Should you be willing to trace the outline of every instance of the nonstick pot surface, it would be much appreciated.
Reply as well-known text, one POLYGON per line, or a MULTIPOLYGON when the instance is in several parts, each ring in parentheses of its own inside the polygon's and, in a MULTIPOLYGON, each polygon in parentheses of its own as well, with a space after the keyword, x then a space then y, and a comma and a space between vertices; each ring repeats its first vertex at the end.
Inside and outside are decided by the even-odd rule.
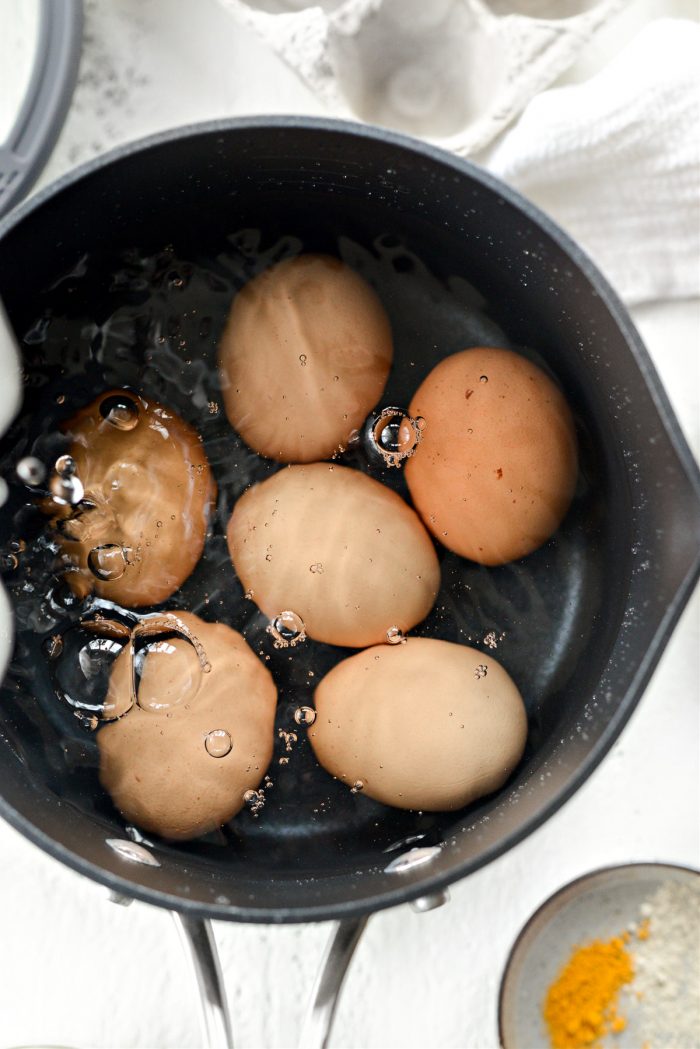
MULTIPOLYGON (((373 909, 430 891, 476 868, 524 836, 567 798, 608 749, 640 695, 696 575, 699 513, 697 475, 651 366, 622 308, 586 259, 544 217, 481 171, 431 148, 370 128, 310 121, 238 122, 174 132, 94 165, 25 208, 0 229, 0 289, 24 353, 25 399, 19 419, 1 443, 2 471, 13 489, 2 515, 0 542, 27 539, 28 549, 6 579, 17 614, 17 644, 0 705, 0 772, 4 814, 31 838, 78 869, 152 902, 243 920, 305 920, 373 909), (496 569, 481 568, 442 551, 443 588, 435 609, 416 633, 483 646, 488 631, 504 635, 495 654, 519 684, 528 706, 530 729, 527 751, 514 777, 497 795, 456 814, 419 814, 387 809, 333 781, 318 766, 292 711, 312 701, 313 685, 346 651, 308 642, 293 651, 274 651, 256 607, 245 598, 228 560, 224 532, 234 501, 246 486, 279 468, 250 454, 224 420, 214 361, 217 338, 235 290, 267 263, 302 249, 340 254, 376 286, 393 324, 397 356, 381 406, 406 403, 436 361, 468 345, 509 345, 543 363, 562 385, 577 417, 582 471, 573 508, 556 537, 528 559, 496 569), (17 459, 45 447, 58 421, 108 387, 130 385, 176 409, 200 431, 220 488, 216 516, 203 561, 165 608, 187 608, 240 629, 270 666, 280 689, 278 728, 298 733, 287 765, 281 739, 268 775, 274 781, 259 819, 244 810, 222 833, 185 845, 154 844, 161 867, 136 867, 113 852, 104 840, 127 837, 126 827, 97 782, 95 741, 54 693, 41 643, 76 622, 79 609, 52 607, 45 595, 47 555, 31 536, 40 529, 12 472, 17 459), (433 861, 408 874, 384 873, 388 862, 413 844, 444 846, 433 861)), ((406 493, 400 473, 372 468, 357 450, 346 460, 406 493)))

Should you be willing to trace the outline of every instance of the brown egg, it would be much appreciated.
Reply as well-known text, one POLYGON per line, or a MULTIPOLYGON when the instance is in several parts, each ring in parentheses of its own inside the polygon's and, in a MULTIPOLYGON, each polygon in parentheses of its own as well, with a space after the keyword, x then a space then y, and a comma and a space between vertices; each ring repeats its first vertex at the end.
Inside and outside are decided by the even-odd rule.
POLYGON ((421 385, 411 401, 410 414, 426 419, 421 443, 406 466, 406 477, 414 504, 430 531, 448 548, 469 559, 487 565, 497 565, 523 557, 539 547, 557 530, 571 502, 577 478, 577 443, 572 415, 560 390, 542 370, 522 356, 504 349, 473 348, 452 355, 436 366, 421 385))
POLYGON ((236 296, 220 343, 219 360, 224 400, 229 421, 251 448, 263 455, 284 462, 310 462, 331 456, 358 429, 383 392, 393 355, 390 324, 378 296, 362 278, 335 257, 309 254, 281 261, 249 282, 236 296))
POLYGON ((322 679, 315 692, 316 719, 309 734, 317 759, 329 773, 384 804, 407 809, 435 811, 458 809, 499 788, 513 771, 523 753, 527 730, 526 713, 520 693, 508 674, 492 657, 458 644, 426 638, 410 638, 402 645, 369 648, 339 663, 322 679))
POLYGON ((415 512, 393 491, 358 471, 333 464, 319 463, 285 468, 249 490, 237 502, 228 527, 228 541, 233 563, 241 582, 262 611, 272 619, 287 610, 302 618, 308 637, 332 644, 356 647, 383 642, 391 627, 406 631, 425 617, 433 605, 440 583, 439 567, 433 544, 415 512))
POLYGON ((50 506, 60 532, 62 551, 76 568, 68 574, 69 583, 82 596, 92 591, 125 606, 134 607, 160 603, 169 597, 190 575, 202 554, 215 484, 197 432, 165 406, 132 392, 111 390, 99 396, 62 427, 72 440, 70 455, 76 463, 77 476, 84 489, 84 501, 75 508, 50 506))
POLYGON ((116 658, 109 681, 108 702, 114 712, 129 711, 97 732, 100 755, 100 780, 120 812, 138 827, 170 839, 190 839, 216 828, 231 819, 244 805, 244 794, 258 787, 272 758, 277 691, 270 672, 261 664, 241 635, 222 624, 206 623, 191 613, 179 611, 159 616, 160 634, 151 636, 138 686, 138 703, 131 707, 130 666, 127 649, 116 658), (202 660, 211 670, 204 672, 198 655, 187 636, 195 637, 205 652, 202 660))

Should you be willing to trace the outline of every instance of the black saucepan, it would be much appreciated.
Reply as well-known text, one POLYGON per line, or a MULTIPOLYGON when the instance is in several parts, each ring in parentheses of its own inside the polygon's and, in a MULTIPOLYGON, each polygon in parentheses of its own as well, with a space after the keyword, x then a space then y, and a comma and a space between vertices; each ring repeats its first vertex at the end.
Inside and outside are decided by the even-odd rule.
MULTIPOLYGON (((126 838, 124 824, 97 783, 94 740, 57 698, 41 665, 41 632, 19 580, 26 569, 9 566, 6 582, 16 612, 16 643, 0 703, 0 813, 31 840, 68 865, 124 894, 195 916, 247 921, 288 922, 356 916, 439 891, 519 842, 567 800, 607 752, 639 699, 697 577, 700 524, 700 485, 694 464, 652 365, 624 309, 589 260, 551 221, 507 187, 466 161, 383 130, 327 121, 267 117, 176 130, 91 163, 21 207, 0 225, 0 293, 23 354, 24 400, 18 418, 2 440, 1 461, 11 496, 2 511, 1 542, 26 541, 28 561, 38 526, 12 465, 41 446, 55 420, 120 381, 158 394, 200 428, 221 488, 213 534, 200 567, 167 607, 195 606, 207 617, 201 573, 220 552, 225 523, 238 490, 228 454, 216 450, 222 433, 207 418, 207 402, 219 399, 211 356, 232 295, 257 265, 301 248, 339 253, 373 280, 393 322, 398 357, 386 392, 386 404, 403 404, 437 360, 469 344, 506 341, 543 361, 561 383, 576 414, 581 450, 581 476, 573 507, 557 536, 522 563, 491 569, 462 565, 460 597, 447 586, 443 601, 477 641, 488 627, 506 632, 497 655, 519 684, 529 707, 530 735, 523 762, 500 793, 460 812, 441 815, 399 812, 350 793, 319 770, 303 737, 284 773, 274 764, 275 787, 259 820, 244 812, 221 834, 182 846, 154 843, 158 866, 132 864, 105 841, 126 838), (430 847, 429 859, 402 872, 391 861, 414 845, 430 847)), ((221 567, 222 611, 241 626, 238 585, 230 565, 221 567)), ((280 717, 287 717, 296 685, 282 670, 280 717)), ((435 637, 453 630, 435 612, 422 629, 435 637)))

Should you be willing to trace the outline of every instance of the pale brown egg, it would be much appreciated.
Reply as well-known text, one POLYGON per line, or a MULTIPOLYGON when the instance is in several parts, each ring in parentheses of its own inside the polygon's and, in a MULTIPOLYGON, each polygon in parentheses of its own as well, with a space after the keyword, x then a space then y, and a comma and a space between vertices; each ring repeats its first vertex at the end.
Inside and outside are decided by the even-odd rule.
POLYGON ((409 638, 404 644, 369 648, 337 664, 322 680, 315 691, 316 719, 308 733, 318 761, 329 773, 355 789, 385 804, 406 809, 437 811, 458 809, 499 788, 512 772, 523 754, 527 731, 526 713, 520 693, 508 673, 490 656, 459 644, 424 638, 409 638))
POLYGON ((310 462, 329 457, 341 446, 345 446, 352 431, 358 429, 383 392, 393 355, 390 324, 379 298, 364 279, 339 260, 325 255, 308 254, 281 261, 249 282, 236 296, 219 345, 219 362, 224 401, 229 421, 250 447, 262 455, 282 462, 310 462))
POLYGON ((411 401, 410 414, 426 419, 421 442, 406 466, 406 477, 414 504, 428 528, 440 542, 463 557, 487 565, 497 565, 523 557, 541 546, 558 528, 572 500, 577 478, 577 442, 572 414, 560 390, 542 370, 522 356, 504 349, 474 348, 454 354, 438 364, 422 383, 411 401))
POLYGON ((84 500, 75 507, 46 502, 45 508, 55 516, 63 553, 75 569, 66 575, 73 589, 82 596, 92 592, 131 608, 164 602, 188 578, 201 556, 216 488, 202 445, 196 431, 165 406, 130 391, 111 390, 103 393, 62 427, 71 440, 70 455, 75 462, 76 476, 84 490, 84 500))
POLYGON ((129 711, 97 732, 100 755, 100 780, 122 815, 139 828, 172 839, 189 839, 213 830, 232 818, 243 806, 245 793, 257 789, 272 758, 277 691, 271 675, 239 634, 223 624, 207 623, 190 613, 179 611, 160 615, 161 631, 151 636, 138 686, 138 702, 131 707, 130 663, 126 648, 115 660, 110 678, 107 713, 129 711), (205 653, 201 661, 186 635, 195 637, 205 653), (206 673, 202 668, 202 661, 211 667, 206 673))
POLYGON ((433 543, 415 513, 395 492, 358 471, 333 464, 318 463, 284 468, 267 480, 248 490, 237 502, 228 527, 228 541, 233 563, 242 584, 264 614, 272 619, 287 610, 302 618, 307 636, 331 644, 358 647, 382 642, 391 628, 406 631, 424 618, 432 607, 440 585, 440 571, 433 543))

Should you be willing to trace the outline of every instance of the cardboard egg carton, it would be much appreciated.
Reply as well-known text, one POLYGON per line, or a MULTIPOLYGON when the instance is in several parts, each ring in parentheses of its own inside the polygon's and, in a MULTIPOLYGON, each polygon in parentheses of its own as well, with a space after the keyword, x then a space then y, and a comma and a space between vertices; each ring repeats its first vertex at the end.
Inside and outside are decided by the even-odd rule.
POLYGON ((317 94, 332 115, 371 122, 435 140, 447 148, 464 155, 481 151, 524 107, 529 99, 554 81, 571 65, 593 34, 623 5, 623 0, 319 0, 313 5, 303 0, 219 0, 224 6, 253 27, 317 94))

